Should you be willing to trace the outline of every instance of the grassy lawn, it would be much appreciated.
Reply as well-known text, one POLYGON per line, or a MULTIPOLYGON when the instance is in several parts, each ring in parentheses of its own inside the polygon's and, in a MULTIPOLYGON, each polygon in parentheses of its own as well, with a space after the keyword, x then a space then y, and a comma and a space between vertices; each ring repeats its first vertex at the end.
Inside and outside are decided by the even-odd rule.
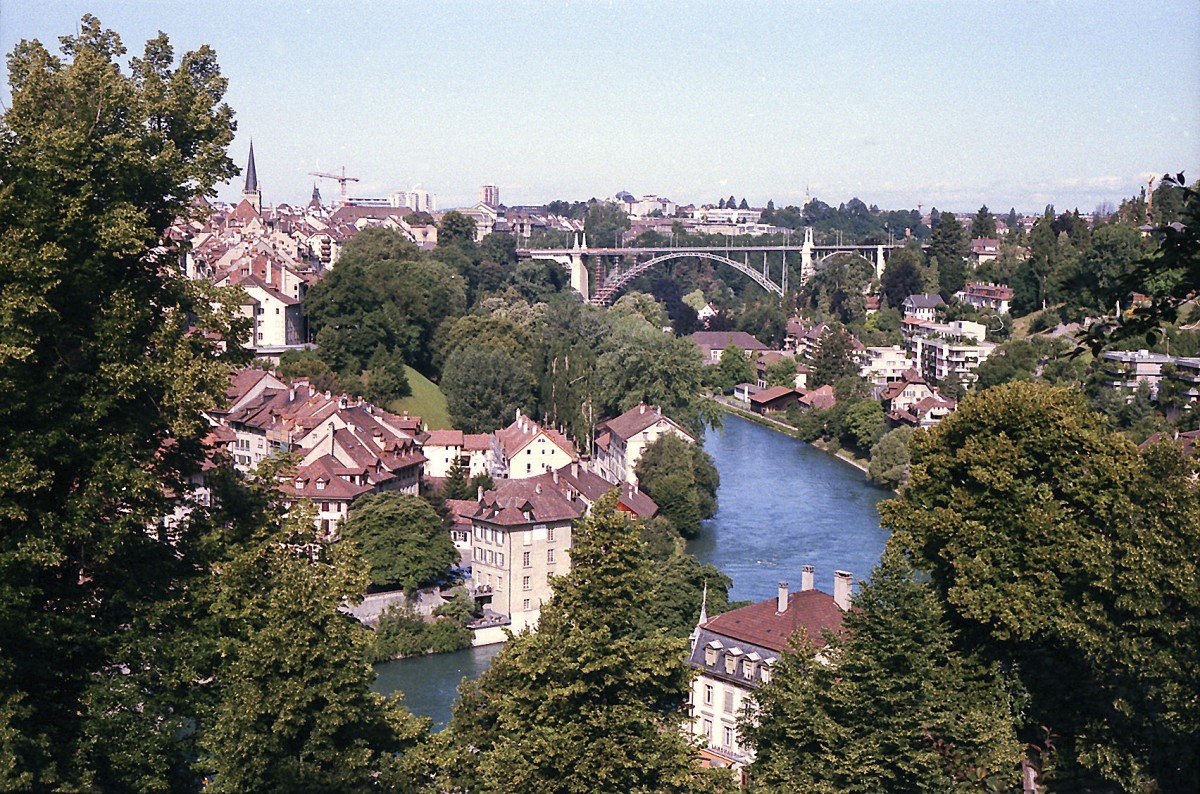
POLYGON ((388 406, 388 410, 401 415, 405 410, 412 416, 419 416, 429 429, 453 429, 448 412, 446 400, 438 386, 411 367, 405 366, 406 374, 413 393, 405 398, 394 401, 388 406))

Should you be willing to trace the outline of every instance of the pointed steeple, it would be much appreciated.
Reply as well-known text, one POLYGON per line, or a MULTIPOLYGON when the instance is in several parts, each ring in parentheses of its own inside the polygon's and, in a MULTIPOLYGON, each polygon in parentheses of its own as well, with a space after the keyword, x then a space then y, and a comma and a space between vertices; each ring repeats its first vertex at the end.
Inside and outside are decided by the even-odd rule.
POLYGON ((262 210, 262 204, 261 191, 258 182, 254 156, 253 141, 251 140, 242 196, 243 200, 248 202, 255 211, 261 214, 262 210))
POLYGON ((700 613, 697 624, 689 638, 692 650, 694 649, 699 636, 701 627, 708 621, 707 610, 707 581, 705 581, 704 586, 700 613))
POLYGON ((258 185, 254 155, 253 142, 251 139, 249 150, 248 162, 246 171, 243 193, 258 193, 258 185))

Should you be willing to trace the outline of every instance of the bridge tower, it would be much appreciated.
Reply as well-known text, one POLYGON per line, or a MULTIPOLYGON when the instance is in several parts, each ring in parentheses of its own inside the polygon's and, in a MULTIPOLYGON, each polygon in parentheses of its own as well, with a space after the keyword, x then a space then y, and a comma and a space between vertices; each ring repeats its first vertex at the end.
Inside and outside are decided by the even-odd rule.
POLYGON ((586 235, 583 235, 582 245, 578 234, 574 241, 574 246, 571 252, 570 259, 571 285, 582 297, 585 302, 590 302, 591 296, 589 285, 589 278, 584 251, 586 247, 586 235))
POLYGON ((814 244, 812 227, 806 227, 804 239, 802 247, 801 278, 801 282, 802 286, 807 284, 813 275, 815 270, 813 255, 814 244))

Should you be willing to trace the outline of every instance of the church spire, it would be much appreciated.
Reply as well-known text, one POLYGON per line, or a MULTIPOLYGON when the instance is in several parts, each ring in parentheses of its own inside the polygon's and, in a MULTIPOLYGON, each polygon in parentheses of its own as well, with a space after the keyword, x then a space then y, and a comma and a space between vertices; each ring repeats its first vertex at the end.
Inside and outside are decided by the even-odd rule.
POLYGON ((262 213, 262 206, 261 191, 259 187, 257 176, 254 155, 253 142, 251 139, 247 165, 245 173, 245 180, 242 195, 243 199, 249 202, 256 212, 262 213))
POLYGON ((254 155, 253 142, 251 139, 243 193, 258 193, 258 185, 254 155))
POLYGON ((705 581, 703 591, 701 607, 700 613, 697 624, 689 638, 693 650, 699 637, 701 627, 708 621, 707 610, 707 581, 705 581))

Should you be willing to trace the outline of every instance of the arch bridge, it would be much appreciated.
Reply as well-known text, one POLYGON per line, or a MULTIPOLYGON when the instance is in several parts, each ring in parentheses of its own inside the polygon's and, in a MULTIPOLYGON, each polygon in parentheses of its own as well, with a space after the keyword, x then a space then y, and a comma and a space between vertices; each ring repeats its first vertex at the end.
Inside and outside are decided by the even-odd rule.
POLYGON ((571 249, 526 249, 517 251, 521 258, 549 259, 558 262, 571 271, 571 284, 589 303, 609 306, 631 281, 662 263, 676 259, 691 258, 705 259, 726 265, 744 274, 769 293, 783 297, 787 290, 788 253, 799 253, 801 260, 800 272, 802 285, 809 280, 818 265, 839 254, 853 254, 874 264, 877 277, 882 275, 887 252, 903 245, 814 245, 812 228, 806 228, 802 245, 700 247, 695 245, 651 248, 635 247, 588 247, 585 235, 577 235, 571 249), (770 253, 779 253, 779 264, 773 269, 768 258, 770 253), (762 267, 751 264, 751 256, 762 253, 762 267), (777 277, 772 276, 772 269, 779 271, 777 277), (733 257, 741 253, 741 262, 733 257))

